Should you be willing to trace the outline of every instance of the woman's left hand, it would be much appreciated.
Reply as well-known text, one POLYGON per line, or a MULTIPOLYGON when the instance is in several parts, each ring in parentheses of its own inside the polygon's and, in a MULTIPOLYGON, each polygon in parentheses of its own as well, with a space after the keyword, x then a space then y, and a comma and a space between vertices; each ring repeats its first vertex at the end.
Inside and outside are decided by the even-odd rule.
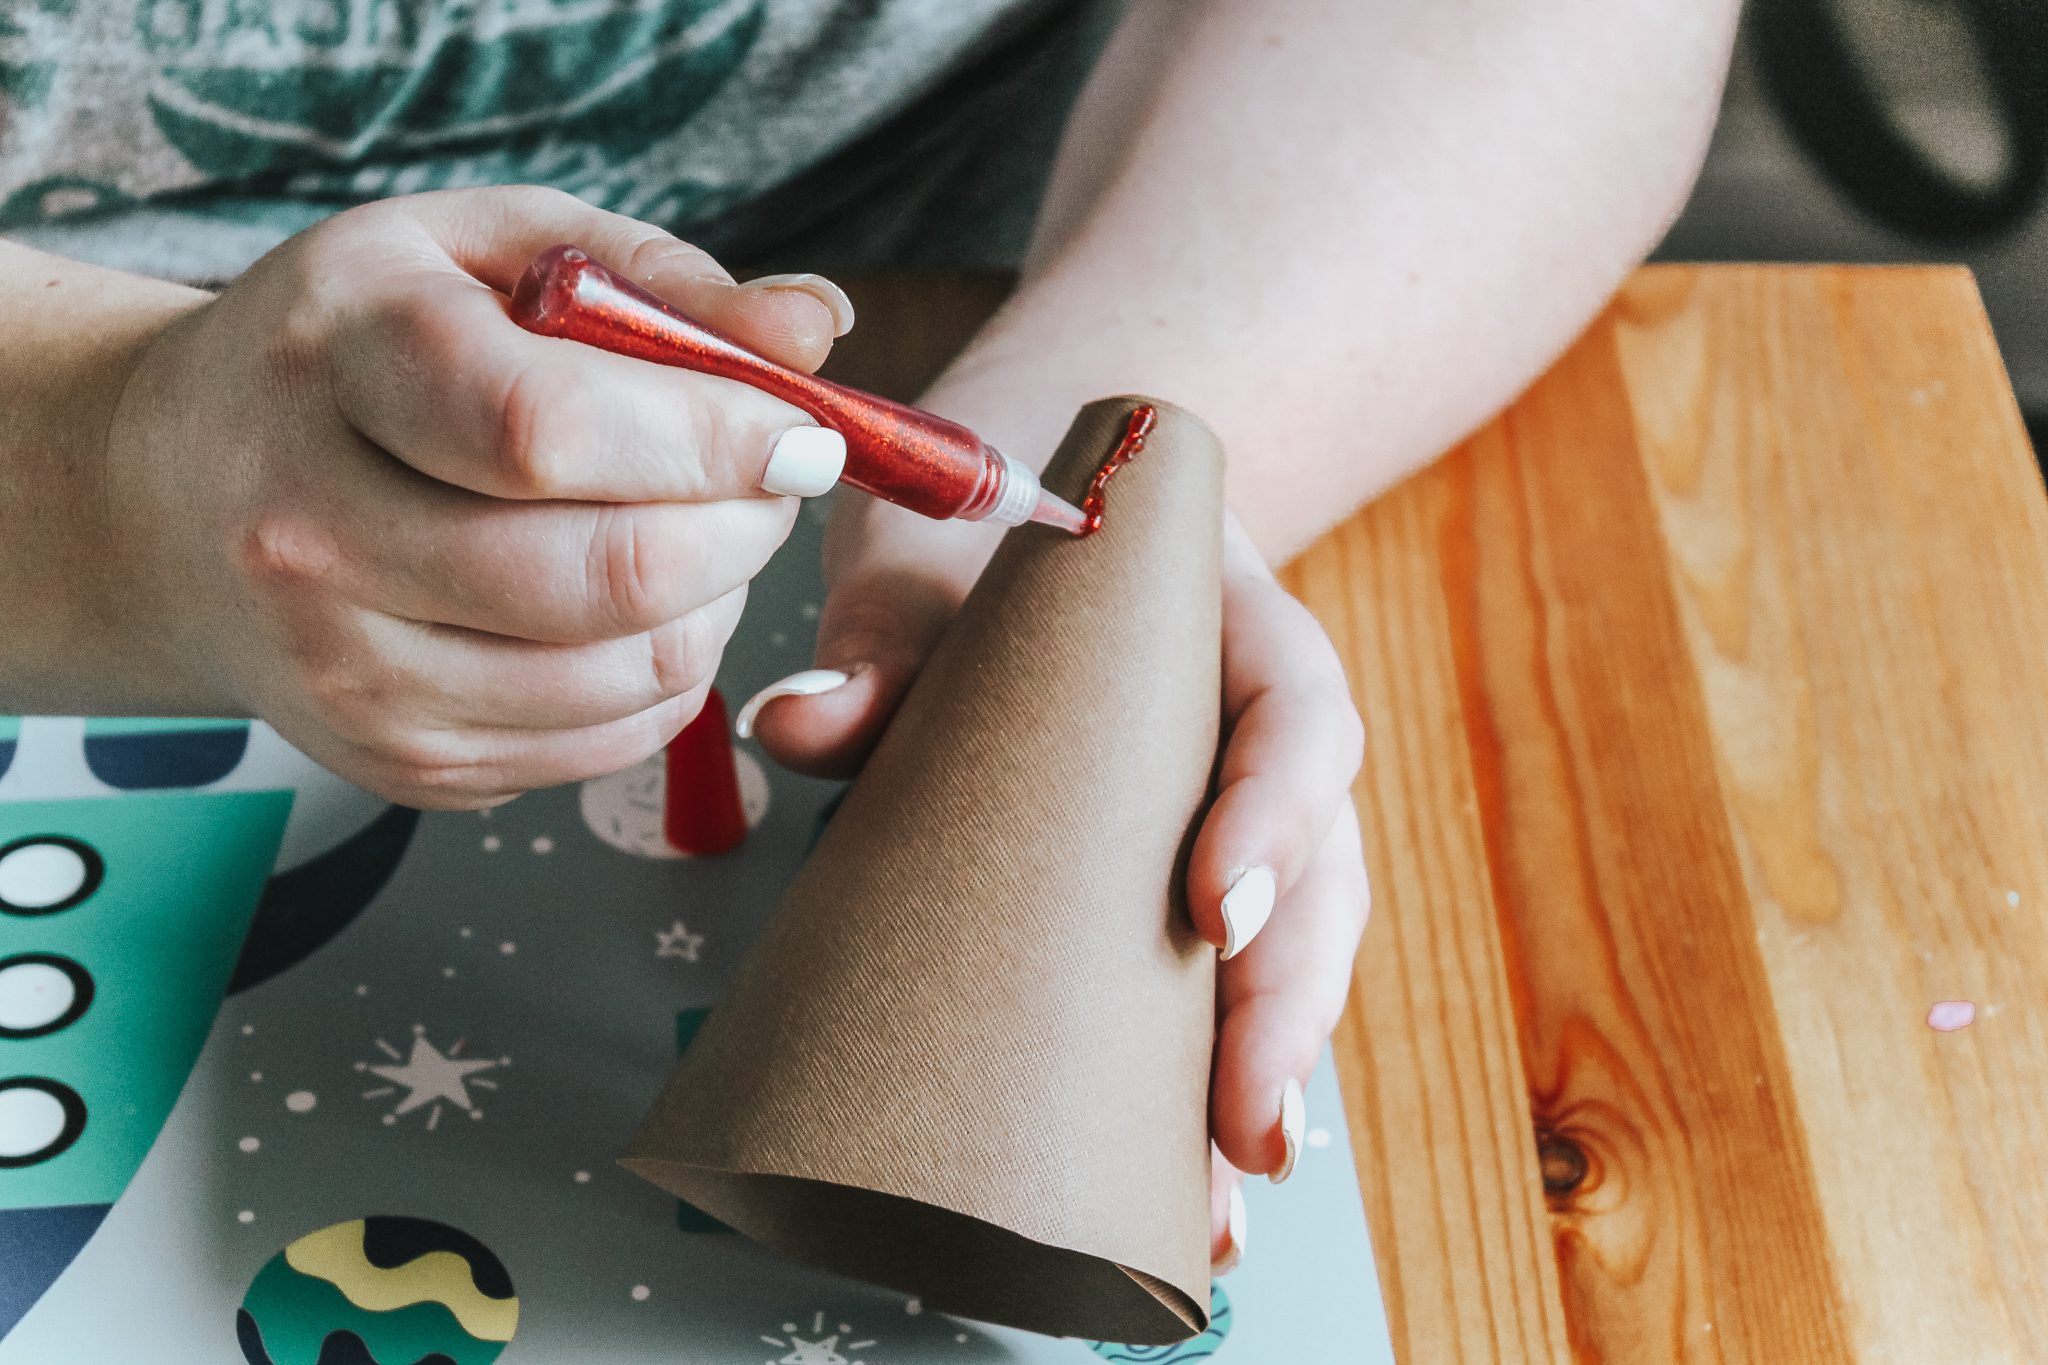
MULTIPOLYGON (((1334 649, 1314 618, 1282 588, 1234 517, 1226 525, 1223 597, 1223 722, 1226 739, 1215 798, 1198 833, 1189 868, 1188 903, 1196 928, 1222 955, 1210 1122, 1216 1150, 1212 1198, 1212 1256, 1220 1271, 1236 1264, 1245 1238, 1240 1172, 1287 1178, 1305 1136, 1301 1091, 1342 1009, 1369 903, 1367 875, 1349 789, 1362 757, 1363 729, 1334 649)), ((825 561, 828 595, 821 614, 815 669, 767 688, 741 713, 772 755, 793 769, 824 776, 849 776, 871 748, 996 543, 987 527, 931 521, 860 498, 843 503, 828 534, 825 561)))

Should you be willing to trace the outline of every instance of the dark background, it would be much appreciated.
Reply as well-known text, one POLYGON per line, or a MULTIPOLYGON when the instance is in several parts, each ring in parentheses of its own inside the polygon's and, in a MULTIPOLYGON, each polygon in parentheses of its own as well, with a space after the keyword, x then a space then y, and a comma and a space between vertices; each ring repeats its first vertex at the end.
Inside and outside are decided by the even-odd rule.
POLYGON ((1914 261, 1963 262, 1975 271, 2038 451, 2048 449, 2048 115, 2048 0, 1750 0, 1714 145, 1698 188, 1657 255, 1681 260, 1914 261))

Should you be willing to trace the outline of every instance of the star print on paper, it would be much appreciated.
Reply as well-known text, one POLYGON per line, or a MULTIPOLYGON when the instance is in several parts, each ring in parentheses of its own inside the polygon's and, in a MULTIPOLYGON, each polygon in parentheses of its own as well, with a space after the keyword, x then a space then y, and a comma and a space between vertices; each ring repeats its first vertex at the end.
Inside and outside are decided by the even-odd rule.
POLYGON ((690 933, 682 921, 676 920, 669 930, 656 930, 657 945, 656 958, 678 958, 693 963, 699 961, 699 955, 705 936, 690 933))
POLYGON ((424 1026, 415 1024, 410 1055, 406 1056, 379 1037, 374 1045, 391 1060, 387 1063, 356 1062, 355 1069, 394 1083, 364 1091, 363 1099, 376 1099, 404 1092, 393 1109, 382 1117, 385 1124, 393 1126, 401 1116, 426 1107, 426 1127, 430 1132, 437 1127, 445 1104, 451 1104, 479 1120, 484 1112, 474 1104, 469 1088, 496 1089, 496 1082, 479 1074, 508 1065, 510 1058, 474 1059, 461 1057, 465 1041, 459 1039, 444 1052, 426 1039, 424 1026))
POLYGON ((810 1339, 799 1336, 798 1324, 786 1321, 782 1326, 785 1337, 762 1335, 760 1339, 773 1347, 786 1348, 788 1353, 770 1361, 766 1365, 867 1365, 863 1360, 849 1357, 845 1352, 862 1350, 877 1344, 873 1339, 850 1341, 842 1348, 839 1339, 852 1335, 853 1329, 846 1323, 837 1324, 837 1333, 825 1334, 825 1313, 821 1310, 814 1315, 810 1339))

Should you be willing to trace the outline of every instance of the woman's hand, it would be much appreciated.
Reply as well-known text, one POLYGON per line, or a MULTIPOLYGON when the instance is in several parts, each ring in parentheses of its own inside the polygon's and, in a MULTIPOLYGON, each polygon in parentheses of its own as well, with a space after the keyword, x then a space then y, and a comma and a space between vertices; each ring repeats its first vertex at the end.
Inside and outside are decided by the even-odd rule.
MULTIPOLYGON (((1210 1122, 1217 1153, 1212 1189, 1213 1257, 1225 1269, 1242 1253, 1244 1232, 1239 1172, 1288 1176, 1306 1127, 1300 1092, 1341 1010, 1370 899, 1349 785, 1362 757, 1362 728, 1336 655, 1314 618, 1285 592, 1233 518, 1225 530, 1223 717, 1226 737, 1217 793, 1198 834, 1188 872, 1188 903, 1197 929, 1222 955, 1210 1122)), ((820 775, 847 776, 869 751, 994 546, 991 532, 965 523, 934 523, 865 499, 840 509, 826 540, 827 599, 820 618, 816 670, 765 690, 743 713, 770 752, 787 766, 820 775)))
POLYGON ((141 351, 114 402, 98 477, 99 541, 112 564, 99 607, 154 690, 133 698, 133 708, 258 714, 325 766, 394 800, 425 807, 478 808, 524 790, 612 772, 657 751, 697 710, 755 575, 793 525, 796 493, 821 493, 837 476, 844 443, 797 411, 748 387, 528 334, 509 320, 504 296, 539 250, 565 240, 781 362, 813 369, 850 318, 842 294, 813 276, 742 288, 697 248, 550 190, 464 191, 388 201, 344 213, 282 245, 221 293, 182 312, 141 351))

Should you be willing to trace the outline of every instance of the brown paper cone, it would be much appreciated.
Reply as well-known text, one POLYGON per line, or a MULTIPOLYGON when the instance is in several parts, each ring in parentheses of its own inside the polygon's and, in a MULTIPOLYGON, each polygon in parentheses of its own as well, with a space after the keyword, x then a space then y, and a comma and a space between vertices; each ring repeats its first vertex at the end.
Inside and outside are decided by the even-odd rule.
MULTIPOLYGON (((930 1308, 1047 1333, 1147 1344, 1177 1341, 1205 1329, 1208 1313, 1208 1106, 1215 953, 1190 930, 1182 895, 1185 847, 1211 781, 1219 725, 1222 456, 1211 433, 1187 413, 1163 404, 1148 446, 1109 483, 1105 529, 1084 541, 1032 526, 1008 534, 723 1001, 706 1021, 623 1162, 629 1168, 787 1256, 921 1297, 930 1308)), ((1122 397, 1084 408, 1047 472, 1046 487, 1077 503, 1140 400, 1122 397)))

